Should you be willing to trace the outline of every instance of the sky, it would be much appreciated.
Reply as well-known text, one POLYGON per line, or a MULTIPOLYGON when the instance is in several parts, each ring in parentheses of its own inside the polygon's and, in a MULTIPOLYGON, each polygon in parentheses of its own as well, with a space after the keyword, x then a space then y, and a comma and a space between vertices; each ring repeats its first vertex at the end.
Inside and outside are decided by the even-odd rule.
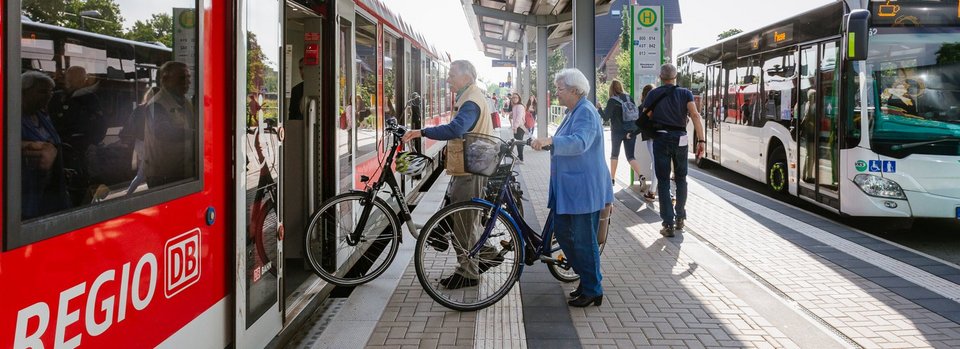
MULTIPOLYGON (((717 35, 727 29, 736 28, 747 31, 769 24, 798 13, 815 8, 836 0, 741 0, 727 1, 705 0, 680 0, 682 23, 674 27, 674 53, 679 54, 691 47, 702 47, 716 41, 717 35)), ((467 59, 472 61, 477 68, 480 76, 491 82, 505 81, 508 68, 491 68, 490 59, 485 57, 476 45, 474 37, 466 20, 460 0, 381 0, 413 27, 440 48, 448 51, 454 59, 467 59)))

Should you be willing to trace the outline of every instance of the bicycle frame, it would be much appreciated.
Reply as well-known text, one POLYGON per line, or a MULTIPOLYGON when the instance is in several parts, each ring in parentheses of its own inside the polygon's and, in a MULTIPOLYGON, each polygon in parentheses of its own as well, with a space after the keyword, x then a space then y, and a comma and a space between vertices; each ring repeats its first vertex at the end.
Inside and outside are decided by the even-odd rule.
MULTIPOLYGON (((399 218, 401 223, 405 223, 412 235, 416 233, 416 228, 411 218, 411 212, 401 193, 400 186, 396 179, 395 173, 392 167, 393 161, 395 156, 403 144, 401 138, 406 130, 399 126, 395 126, 392 131, 388 128, 392 135, 395 146, 392 147, 381 169, 380 175, 370 188, 364 191, 367 199, 371 201, 376 199, 383 188, 385 183, 390 189, 392 198, 397 201, 400 210, 399 214, 391 212, 399 218)), ((362 233, 371 212, 373 204, 364 205, 359 221, 347 242, 351 246, 358 244, 362 233)), ((402 244, 402 232, 398 237, 398 241, 402 244)))
MULTIPOLYGON (((551 260, 549 256, 555 251, 551 249, 551 242, 553 235, 552 222, 553 214, 548 215, 542 233, 538 233, 523 220, 516 203, 516 199, 510 189, 510 184, 516 180, 513 174, 513 164, 511 164, 511 173, 501 186, 500 192, 493 204, 485 199, 475 198, 472 201, 492 206, 490 217, 485 224, 483 233, 468 254, 471 259, 478 253, 491 234, 498 215, 505 213, 507 218, 520 235, 521 259, 528 265, 533 265, 538 258, 547 263, 556 262, 551 260), (527 245, 534 248, 535 255, 527 256, 527 245), (517 221, 516 217, 522 218, 517 221)), ((510 155, 512 159, 512 148, 516 142, 510 142, 503 147, 511 151, 510 155)), ((522 265, 518 277, 522 272, 522 265)))

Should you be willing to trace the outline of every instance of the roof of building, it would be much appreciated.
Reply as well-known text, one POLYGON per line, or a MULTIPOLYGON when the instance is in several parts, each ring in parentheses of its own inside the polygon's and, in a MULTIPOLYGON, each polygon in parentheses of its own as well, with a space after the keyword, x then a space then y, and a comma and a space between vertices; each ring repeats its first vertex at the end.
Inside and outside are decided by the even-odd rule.
POLYGON ((679 0, 638 0, 637 3, 642 6, 663 6, 663 15, 665 24, 678 24, 682 23, 681 13, 680 9, 679 0))

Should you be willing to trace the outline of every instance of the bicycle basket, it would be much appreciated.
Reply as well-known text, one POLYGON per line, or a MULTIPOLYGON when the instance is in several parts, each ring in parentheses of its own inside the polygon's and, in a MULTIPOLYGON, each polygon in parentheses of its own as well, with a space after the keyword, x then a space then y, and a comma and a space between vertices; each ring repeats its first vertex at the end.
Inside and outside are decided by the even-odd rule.
POLYGON ((477 133, 469 133, 464 136, 464 168, 466 172, 477 175, 490 176, 495 173, 504 155, 500 153, 502 141, 495 137, 477 133))

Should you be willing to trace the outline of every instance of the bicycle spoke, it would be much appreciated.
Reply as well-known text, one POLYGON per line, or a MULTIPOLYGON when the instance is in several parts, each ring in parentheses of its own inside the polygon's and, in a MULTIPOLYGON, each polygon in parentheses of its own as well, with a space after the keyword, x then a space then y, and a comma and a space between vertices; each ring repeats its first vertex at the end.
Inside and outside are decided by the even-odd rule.
POLYGON ((338 285, 357 285, 371 280, 386 270, 396 254, 397 246, 398 223, 381 201, 371 202, 365 199, 365 194, 350 194, 336 197, 329 203, 325 203, 312 221, 312 225, 307 238, 308 256, 315 271, 324 279, 338 285), (368 218, 363 226, 359 226, 360 216, 363 211, 363 204, 371 205, 368 210, 368 218), (358 240, 352 239, 355 231, 359 232, 358 240))
POLYGON ((443 305, 460 310, 475 310, 488 305, 503 297, 511 287, 519 270, 518 253, 514 250, 503 248, 507 246, 515 248, 512 244, 500 241, 512 241, 517 238, 507 220, 500 216, 495 217, 493 229, 483 241, 479 240, 488 221, 489 207, 485 205, 465 202, 453 205, 440 211, 426 226, 418 240, 416 261, 418 277, 431 296, 443 305), (439 235, 450 243, 440 248, 428 242, 432 239, 436 240, 439 235))

